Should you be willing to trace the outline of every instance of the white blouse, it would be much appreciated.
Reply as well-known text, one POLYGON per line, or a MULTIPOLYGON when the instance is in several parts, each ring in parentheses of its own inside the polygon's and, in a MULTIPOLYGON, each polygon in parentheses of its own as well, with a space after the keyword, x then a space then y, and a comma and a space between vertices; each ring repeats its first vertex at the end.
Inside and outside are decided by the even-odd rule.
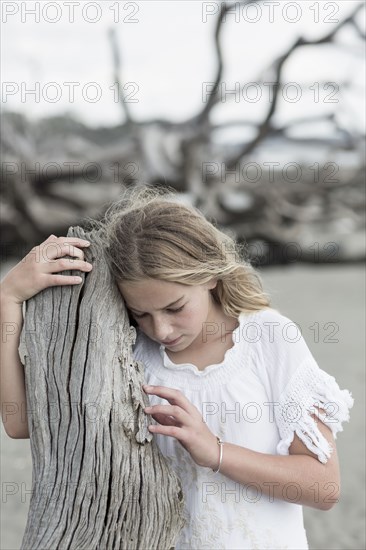
MULTIPOLYGON (((133 356, 144 364, 146 383, 179 389, 201 413, 210 430, 225 441, 263 453, 287 455, 295 432, 308 448, 317 455, 321 462, 326 463, 332 450, 311 416, 318 405, 327 412, 319 418, 331 428, 334 435, 342 429, 341 422, 349 420, 349 410, 353 405, 353 398, 347 390, 341 390, 334 378, 319 368, 296 324, 272 308, 250 314, 242 313, 239 318, 239 325, 232 334, 233 347, 226 351, 223 361, 200 370, 193 364, 175 364, 169 359, 164 346, 153 341, 138 329, 133 356)), ((176 549, 241 549, 307 549, 308 545, 303 523, 302 506, 296 503, 300 497, 300 485, 290 482, 284 488, 292 502, 276 499, 263 493, 257 483, 243 485, 209 469, 197 465, 176 438, 155 434, 156 441, 161 451, 182 481, 185 503, 184 513, 186 522, 177 540, 176 549)), ((156 396, 148 396, 151 405, 169 403, 156 396)))

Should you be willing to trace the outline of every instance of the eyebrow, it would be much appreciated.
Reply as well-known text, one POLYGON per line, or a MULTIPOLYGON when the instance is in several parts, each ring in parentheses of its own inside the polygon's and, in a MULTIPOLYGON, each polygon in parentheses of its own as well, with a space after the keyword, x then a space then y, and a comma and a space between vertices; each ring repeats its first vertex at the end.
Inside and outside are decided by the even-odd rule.
MULTIPOLYGON (((170 307, 176 304, 185 297, 183 296, 181 297, 175 301, 160 309, 158 310, 161 311, 170 307)), ((132 310, 138 313, 143 313, 143 312, 134 308, 127 306, 132 312, 132 310)))

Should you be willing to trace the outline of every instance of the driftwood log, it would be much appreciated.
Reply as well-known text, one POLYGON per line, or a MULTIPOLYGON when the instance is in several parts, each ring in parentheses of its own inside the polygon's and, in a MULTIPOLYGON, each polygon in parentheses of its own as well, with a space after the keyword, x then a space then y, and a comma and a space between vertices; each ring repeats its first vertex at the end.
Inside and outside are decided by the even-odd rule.
MULTIPOLYGON (((337 104, 332 112, 325 108, 319 116, 303 116, 281 124, 278 111, 283 102, 286 68, 297 52, 332 47, 356 53, 362 60, 365 36, 360 26, 365 4, 357 4, 351 13, 334 25, 324 25, 324 35, 316 38, 299 37, 259 73, 254 83, 262 88, 270 84, 271 97, 261 120, 254 121, 248 115, 252 106, 244 101, 242 117, 218 123, 214 121, 215 109, 227 101, 238 101, 249 82, 237 80, 240 94, 222 94, 225 87, 226 57, 224 36, 230 10, 240 10, 251 3, 261 5, 260 0, 241 0, 234 3, 221 2, 214 30, 212 55, 216 63, 206 100, 194 116, 180 122, 163 119, 136 120, 133 108, 124 97, 125 76, 122 55, 115 32, 109 33, 114 71, 114 83, 120 91, 121 124, 108 128, 91 128, 66 116, 31 122, 17 113, 3 113, 0 147, 3 159, 0 213, 3 236, 0 253, 22 258, 29 249, 45 239, 50 233, 63 234, 69 226, 77 224, 85 217, 103 217, 105 207, 118 198, 126 186, 143 183, 168 185, 180 193, 223 229, 232 230, 239 241, 248 243, 248 255, 256 264, 263 265, 301 261, 315 263, 365 261, 365 201, 364 184, 365 162, 365 134, 350 122, 355 116, 351 110, 346 117, 348 101, 337 104), (235 129, 239 133, 235 144, 220 145, 217 137, 235 129), (267 166, 277 159, 278 150, 287 151, 287 161, 267 166), (319 134, 319 124, 328 129, 328 135, 319 134), (342 38, 344 31, 350 35, 346 45, 342 38), (320 155, 314 158, 313 147, 318 149, 320 155)), ((341 97, 346 97, 357 84, 345 78, 336 84, 341 97)), ((333 83, 326 81, 317 83, 325 90, 333 83)), ((311 83, 310 72, 303 76, 311 83)))
POLYGON ((48 288, 27 302, 20 347, 25 366, 28 414, 33 468, 32 491, 28 519, 21 549, 167 549, 172 548, 183 525, 183 496, 179 479, 166 462, 147 427, 152 418, 145 415, 142 408, 148 404, 148 397, 142 392, 143 364, 133 361, 132 346, 136 336, 135 328, 130 326, 123 300, 110 274, 96 230, 87 234, 79 227, 69 228, 68 237, 88 238, 93 244, 85 252, 86 260, 93 262, 94 270, 87 274, 74 271, 84 279, 80 285, 48 288))

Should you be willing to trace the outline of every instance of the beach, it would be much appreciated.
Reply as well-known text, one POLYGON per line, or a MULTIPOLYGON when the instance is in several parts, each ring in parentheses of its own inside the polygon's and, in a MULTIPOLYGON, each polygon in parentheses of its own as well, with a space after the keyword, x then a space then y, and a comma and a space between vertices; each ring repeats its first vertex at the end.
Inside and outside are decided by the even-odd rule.
MULTIPOLYGON (((337 446, 341 469, 342 486, 340 502, 329 511, 325 512, 304 506, 305 525, 311 549, 361 550, 365 548, 365 429, 364 422, 365 400, 365 308, 365 272, 363 264, 318 266, 297 264, 292 266, 267 268, 260 271, 265 288, 272 297, 274 307, 298 324, 307 343, 320 367, 336 378, 340 388, 350 390, 355 401, 349 423, 345 423, 343 432, 338 434, 337 446)), ((1 425, 1 459, 2 493, 1 532, 0 546, 2 550, 19 549, 25 527, 31 492, 31 456, 29 440, 14 440, 8 437, 1 425)), ((4 265, 2 276, 10 266, 4 265)))

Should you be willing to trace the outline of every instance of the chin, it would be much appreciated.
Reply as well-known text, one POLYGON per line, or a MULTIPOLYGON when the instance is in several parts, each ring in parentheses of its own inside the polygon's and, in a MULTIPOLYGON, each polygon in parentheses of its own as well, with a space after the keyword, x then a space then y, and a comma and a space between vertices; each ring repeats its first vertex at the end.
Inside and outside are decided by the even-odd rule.
POLYGON ((187 337, 186 336, 182 337, 182 339, 183 340, 175 345, 170 345, 172 346, 166 345, 166 347, 172 352, 180 352, 186 350, 191 344, 191 340, 187 340, 187 337))

